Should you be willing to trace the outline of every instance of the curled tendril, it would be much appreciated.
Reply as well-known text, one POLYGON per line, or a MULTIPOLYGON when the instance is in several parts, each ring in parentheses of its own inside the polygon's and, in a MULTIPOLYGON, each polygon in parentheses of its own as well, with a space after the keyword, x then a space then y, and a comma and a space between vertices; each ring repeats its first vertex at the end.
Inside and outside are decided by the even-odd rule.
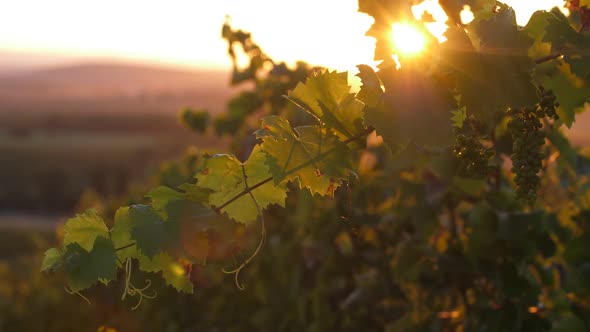
POLYGON ((89 304, 91 304, 90 300, 79 292, 80 291, 76 291, 70 290, 72 289, 67 286, 64 286, 65 291, 69 294, 71 295, 75 294, 79 296, 83 299, 89 304))
POLYGON ((146 280, 146 286, 142 288, 137 288, 131 284, 129 284, 128 291, 129 295, 132 296, 138 295, 139 297, 138 303, 133 307, 132 306, 132 310, 136 309, 140 306, 143 299, 143 298, 152 299, 156 298, 157 294, 156 290, 152 295, 148 295, 143 292, 151 286, 151 280, 147 279, 146 280))
POLYGON ((126 295, 132 296, 138 296, 139 298, 138 302, 131 310, 135 310, 141 305, 143 298, 152 299, 156 298, 157 294, 156 290, 151 296, 144 292, 151 286, 151 280, 146 279, 146 285, 142 288, 137 288, 130 282, 132 266, 132 262, 129 257, 125 262, 125 270, 126 274, 125 283, 125 288, 121 300, 125 299, 126 295))
MULTIPOLYGON (((266 231, 264 217, 262 210, 260 206, 250 190, 248 193, 252 199, 257 209, 261 225, 261 233, 260 240, 257 247, 253 253, 235 269, 231 270, 222 269, 222 272, 226 274, 234 274, 235 283, 238 289, 243 290, 246 288, 239 282, 239 274, 259 253, 266 239, 266 231)), ((242 168, 246 191, 249 189, 244 164, 242 164, 242 168)))

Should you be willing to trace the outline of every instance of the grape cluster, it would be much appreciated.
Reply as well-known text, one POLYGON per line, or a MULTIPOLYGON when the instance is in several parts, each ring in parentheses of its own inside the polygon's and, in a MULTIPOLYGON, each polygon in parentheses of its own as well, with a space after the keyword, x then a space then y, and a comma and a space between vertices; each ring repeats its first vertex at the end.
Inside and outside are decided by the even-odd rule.
POLYGON ((556 108, 560 106, 556 100, 556 96, 554 94, 552 90, 546 90, 541 86, 539 89, 541 96, 541 102, 537 105, 536 110, 536 115, 541 118, 546 116, 556 120, 560 119, 556 112, 556 108))
POLYGON ((453 147, 453 153, 458 161, 459 173, 462 175, 470 177, 483 177, 487 175, 488 171, 488 160, 494 154, 493 149, 487 148, 482 144, 481 139, 476 130, 477 125, 468 120, 463 123, 463 128, 456 128, 455 133, 456 139, 456 143, 453 147))
POLYGON ((553 92, 540 87, 539 90, 542 101, 533 107, 526 107, 519 109, 509 109, 508 114, 511 118, 508 125, 513 141, 513 152, 511 156, 513 165, 511 170, 515 175, 514 180, 517 186, 516 193, 517 197, 531 204, 536 200, 537 190, 541 181, 538 174, 542 166, 542 161, 545 156, 541 151, 545 138, 545 134, 540 130, 542 127, 541 119, 548 117, 556 120, 559 118, 555 110, 559 105, 553 92))
POLYGON ((513 152, 511 156, 513 165, 511 170, 515 175, 514 180, 517 186, 516 192, 517 197, 531 203, 535 202, 540 180, 537 174, 541 168, 544 155, 541 151, 544 141, 544 133, 539 130, 542 126, 540 119, 536 114, 537 108, 529 108, 525 107, 520 109, 509 109, 508 114, 512 117, 508 124, 513 140, 513 152))

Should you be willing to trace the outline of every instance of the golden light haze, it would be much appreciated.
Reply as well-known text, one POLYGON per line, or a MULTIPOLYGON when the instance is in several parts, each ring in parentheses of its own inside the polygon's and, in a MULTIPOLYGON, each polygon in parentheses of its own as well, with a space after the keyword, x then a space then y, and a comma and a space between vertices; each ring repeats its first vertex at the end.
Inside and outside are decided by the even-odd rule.
MULTIPOLYGON (((301 59, 314 64, 323 65, 342 70, 348 70, 360 63, 372 63, 374 40, 363 35, 372 23, 372 18, 357 12, 357 0, 248 0, 199 1, 195 0, 113 0, 91 1, 67 0, 20 0, 4 2, 0 14, 0 50, 66 54, 85 56, 102 56, 201 67, 229 67, 225 43, 220 37, 220 29, 226 14, 231 15, 232 26, 252 32, 255 40, 274 59, 292 62, 301 59)), ((549 9, 556 5, 563 5, 563 0, 506 0, 516 11, 519 24, 524 24, 536 9, 549 9)), ((416 7, 415 12, 428 11, 437 19, 442 16, 436 0, 428 0, 416 7)), ((444 23, 439 21, 426 27, 432 31, 444 31, 444 23)))

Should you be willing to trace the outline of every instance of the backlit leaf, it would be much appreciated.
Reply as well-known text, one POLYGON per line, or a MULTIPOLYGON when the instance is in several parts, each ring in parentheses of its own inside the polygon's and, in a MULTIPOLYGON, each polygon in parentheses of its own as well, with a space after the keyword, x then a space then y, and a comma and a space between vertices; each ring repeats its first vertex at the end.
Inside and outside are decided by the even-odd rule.
POLYGON ((291 181, 298 180, 300 188, 307 187, 313 193, 332 196, 335 190, 347 176, 347 171, 349 163, 349 159, 346 146, 340 143, 338 138, 317 126, 308 126, 292 129, 288 121, 278 116, 269 116, 262 119, 262 128, 256 132, 257 137, 263 140, 262 148, 268 155, 268 163, 274 179, 274 183, 278 184, 286 180, 291 181))
POLYGON ((366 105, 370 107, 374 107, 378 105, 381 101, 383 97, 383 90, 381 86, 381 82, 379 78, 375 72, 370 66, 366 65, 358 65, 359 72, 356 76, 360 78, 362 83, 362 87, 356 97, 366 105))
POLYGON ((70 244, 77 243, 87 251, 91 251, 97 237, 108 237, 108 229, 100 216, 93 210, 88 210, 82 214, 78 214, 76 217, 68 219, 64 227, 65 234, 64 237, 64 247, 66 247, 70 244))
POLYGON ((325 72, 309 77, 305 83, 298 83, 294 90, 289 93, 289 98, 326 124, 330 128, 334 130, 339 136, 348 137, 352 136, 362 129, 363 110, 364 104, 355 99, 354 94, 350 93, 350 87, 347 80, 347 72, 340 73, 325 71, 325 72))
POLYGON ((136 244, 137 249, 143 254, 151 258, 158 253, 166 250, 173 243, 177 224, 173 222, 167 222, 153 209, 149 206, 141 205, 135 205, 130 207, 128 216, 131 224, 131 238, 136 244))
POLYGON ((185 266, 172 258, 168 253, 161 253, 150 259, 142 255, 139 260, 140 265, 139 266, 141 270, 148 272, 154 272, 152 273, 162 272, 162 276, 168 285, 174 287, 177 291, 181 291, 187 293, 193 293, 193 285, 189 277, 188 272, 185 266))
POLYGON ((243 164, 231 155, 216 155, 204 161, 204 169, 197 176, 198 186, 213 191, 209 196, 209 204, 216 207, 220 207, 231 199, 243 194, 220 211, 227 213, 229 217, 239 222, 246 224, 256 220, 259 214, 257 203, 261 210, 272 204, 284 205, 286 194, 286 189, 284 185, 270 181, 250 191, 256 200, 255 202, 249 194, 244 194, 244 190, 249 187, 266 180, 272 176, 266 163, 266 156, 262 151, 260 146, 255 146, 248 160, 243 164))
POLYGON ((117 267, 116 262, 117 258, 113 244, 109 238, 97 237, 92 250, 88 252, 77 243, 72 243, 67 246, 64 255, 63 254, 68 285, 71 291, 76 292, 87 288, 99 281, 106 283, 116 278, 116 271, 117 267))
POLYGON ((182 193, 167 187, 161 186, 153 189, 145 196, 151 198, 152 202, 152 207, 157 210, 160 210, 167 205, 169 201, 174 200, 178 200, 183 199, 185 195, 182 193))
POLYGON ((62 259, 63 257, 61 252, 56 248, 52 248, 50 249, 49 249, 45 252, 44 257, 41 268, 41 271, 50 271, 54 270, 62 263, 62 259))
MULTIPOLYGON (((115 214, 113 227, 110 232, 111 239, 115 247, 116 248, 121 248, 134 243, 131 236, 132 226, 131 220, 129 214, 130 207, 122 207, 117 210, 115 214)), ((130 247, 117 251, 117 256, 122 262, 128 257, 137 258, 137 246, 135 245, 130 246, 130 247)))

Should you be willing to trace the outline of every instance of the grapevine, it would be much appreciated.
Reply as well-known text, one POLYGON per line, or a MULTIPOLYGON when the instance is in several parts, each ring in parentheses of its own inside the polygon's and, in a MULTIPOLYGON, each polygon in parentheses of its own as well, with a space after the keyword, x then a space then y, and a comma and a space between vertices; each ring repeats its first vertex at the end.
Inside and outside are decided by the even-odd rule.
MULTIPOLYGON (((141 203, 118 209, 112 222, 91 209, 66 221, 62 246, 46 250, 42 271, 63 271, 69 291, 79 293, 96 284, 114 282, 120 269, 125 274, 123 297, 138 296, 135 308, 157 293, 130 284, 132 270, 159 273, 167 284, 182 292, 194 292, 193 266, 228 266, 227 257, 234 257, 234 268, 220 271, 233 276, 236 287, 265 305, 280 292, 282 303, 299 317, 262 313, 253 324, 258 330, 275 330, 279 324, 301 330, 478 331, 571 331, 571 326, 588 326, 590 309, 588 274, 589 206, 581 200, 571 201, 571 195, 586 197, 590 182, 586 156, 566 139, 560 126, 571 126, 590 97, 588 36, 576 26, 576 20, 556 9, 536 12, 525 26, 519 26, 513 9, 495 1, 441 1, 453 21, 440 45, 435 43, 422 56, 395 63, 389 34, 393 21, 404 19, 426 31, 423 22, 411 19, 412 1, 359 0, 359 10, 376 19, 367 34, 375 38, 377 67, 358 65, 361 86, 353 90, 347 74, 298 64, 293 68, 273 60, 254 42, 250 34, 224 24, 223 31, 234 66, 231 84, 252 83, 254 88, 243 91, 228 103, 228 113, 209 121, 205 113, 186 110, 181 117, 191 129, 208 134, 236 134, 231 154, 197 154, 184 169, 182 180, 173 183, 162 180, 141 203), (471 24, 459 24, 458 10, 468 3, 476 16, 471 24), (248 68, 239 68, 235 56, 240 47, 251 60, 248 68), (247 234, 256 240, 241 242, 247 234)), ((256 306, 243 305, 244 315, 256 315, 256 306)), ((220 306, 230 305, 226 295, 220 306)))

